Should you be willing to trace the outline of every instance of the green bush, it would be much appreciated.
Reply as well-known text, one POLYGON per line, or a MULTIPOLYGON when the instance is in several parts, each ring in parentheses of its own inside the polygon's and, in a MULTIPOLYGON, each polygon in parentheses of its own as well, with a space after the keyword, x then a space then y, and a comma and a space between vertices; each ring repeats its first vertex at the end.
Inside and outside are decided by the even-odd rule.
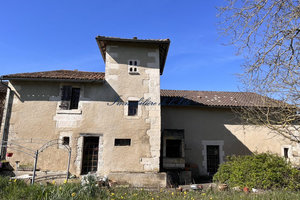
POLYGON ((262 189, 279 189, 300 190, 300 174, 299 170, 292 167, 290 163, 283 158, 273 154, 267 153, 263 153, 261 154, 256 154, 244 156, 232 156, 227 158, 227 162, 221 164, 219 168, 217 173, 213 176, 214 181, 228 184, 231 188, 236 186, 262 189))

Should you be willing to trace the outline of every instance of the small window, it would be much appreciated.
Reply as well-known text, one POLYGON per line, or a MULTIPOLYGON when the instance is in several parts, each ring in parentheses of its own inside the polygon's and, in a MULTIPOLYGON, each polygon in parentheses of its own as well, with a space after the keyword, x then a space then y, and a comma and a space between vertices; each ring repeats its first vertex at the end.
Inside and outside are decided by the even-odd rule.
POLYGON ((131 139, 115 139, 115 146, 130 146, 131 144, 131 139))
POLYGON ((70 137, 63 137, 63 139, 62 144, 65 145, 69 145, 70 141, 70 137))
POLYGON ((178 158, 182 157, 182 140, 176 139, 167 139, 166 142, 166 157, 171 158, 178 158))
POLYGON ((129 101, 128 104, 128 116, 133 116, 137 115, 138 109, 138 101, 129 101))
POLYGON ((63 86, 62 88, 61 103, 60 108, 64 110, 78 109, 79 100, 80 96, 80 88, 73 88, 70 86, 63 86))
POLYGON ((137 60, 129 60, 128 63, 128 73, 131 74, 138 74, 138 69, 139 61, 137 60))
POLYGON ((128 65, 134 66, 138 66, 139 61, 137 60, 129 60, 128 63, 128 65))
POLYGON ((284 157, 286 158, 290 157, 288 156, 289 150, 289 148, 284 148, 284 157))

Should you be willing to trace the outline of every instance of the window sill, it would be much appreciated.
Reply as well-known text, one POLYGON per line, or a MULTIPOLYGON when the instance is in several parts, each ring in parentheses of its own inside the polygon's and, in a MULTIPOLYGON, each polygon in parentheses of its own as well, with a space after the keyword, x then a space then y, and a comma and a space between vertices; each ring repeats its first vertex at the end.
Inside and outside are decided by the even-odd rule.
POLYGON ((125 118, 128 119, 133 119, 134 120, 142 118, 141 117, 137 115, 131 116, 125 115, 125 118))
POLYGON ((139 75, 141 73, 137 72, 129 72, 130 75, 139 75))
POLYGON ((82 110, 80 109, 75 109, 73 110, 58 110, 57 109, 56 114, 74 114, 81 115, 82 114, 82 110))

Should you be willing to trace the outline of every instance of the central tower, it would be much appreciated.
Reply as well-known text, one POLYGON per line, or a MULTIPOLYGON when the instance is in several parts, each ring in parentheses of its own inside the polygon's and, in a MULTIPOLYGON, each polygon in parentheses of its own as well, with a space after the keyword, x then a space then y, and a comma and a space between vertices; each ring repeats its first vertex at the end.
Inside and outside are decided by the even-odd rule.
POLYGON ((163 72, 165 62, 170 42, 169 39, 161 40, 143 40, 135 38, 131 39, 126 39, 98 36, 96 39, 100 49, 103 58, 105 62, 105 78, 106 82, 109 86, 115 92, 117 101, 112 104, 119 107, 117 112, 122 113, 123 117, 115 126, 119 126, 114 133, 115 138, 119 138, 118 142, 123 143, 132 143, 131 147, 138 157, 135 161, 140 168, 132 169, 132 172, 159 172, 160 164, 161 130, 160 88, 160 76, 163 72), (122 137, 128 139, 122 141, 122 137), (137 140, 131 139, 136 137, 137 140))

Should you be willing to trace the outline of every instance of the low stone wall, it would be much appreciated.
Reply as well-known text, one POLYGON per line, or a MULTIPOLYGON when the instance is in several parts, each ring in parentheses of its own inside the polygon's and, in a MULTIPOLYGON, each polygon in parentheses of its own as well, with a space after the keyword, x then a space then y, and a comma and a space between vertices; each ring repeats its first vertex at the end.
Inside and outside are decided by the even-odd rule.
POLYGON ((155 188, 162 187, 166 187, 167 185, 167 177, 166 173, 135 173, 125 172, 122 172, 118 173, 110 173, 108 177, 110 180, 115 181, 119 184, 129 184, 130 186, 137 187, 157 187, 155 188))

